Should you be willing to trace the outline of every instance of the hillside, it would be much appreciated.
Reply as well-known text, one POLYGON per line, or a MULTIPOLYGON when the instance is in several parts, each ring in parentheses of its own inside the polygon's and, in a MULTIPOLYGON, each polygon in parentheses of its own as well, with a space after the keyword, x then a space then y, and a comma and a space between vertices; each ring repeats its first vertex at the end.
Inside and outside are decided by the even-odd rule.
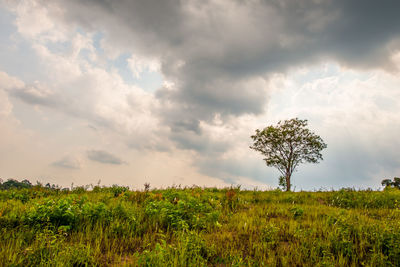
POLYGON ((239 187, 222 189, 210 188, 170 188, 162 190, 130 191, 123 187, 95 187, 90 192, 80 187, 69 191, 35 186, 31 188, 0 190, 0 262, 6 266, 94 266, 271 266, 400 266, 400 190, 392 189, 381 192, 373 191, 357 191, 349 189, 329 192, 302 192, 290 193, 277 191, 242 191, 239 187))

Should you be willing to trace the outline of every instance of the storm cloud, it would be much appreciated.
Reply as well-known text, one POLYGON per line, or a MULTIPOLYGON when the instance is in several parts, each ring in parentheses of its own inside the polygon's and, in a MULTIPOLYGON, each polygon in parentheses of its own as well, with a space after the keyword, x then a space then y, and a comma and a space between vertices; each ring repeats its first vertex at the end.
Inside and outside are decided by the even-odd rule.
POLYGON ((285 72, 297 66, 316 64, 325 60, 332 60, 347 66, 364 69, 379 68, 390 70, 394 68, 391 56, 399 49, 400 17, 397 12, 400 8, 400 2, 387 0, 381 1, 312 0, 292 1, 158 1, 99 1, 94 0, 85 2, 77 1, 60 1, 56 2, 65 10, 64 20, 84 28, 89 31, 103 31, 105 36, 104 46, 117 52, 128 51, 160 60, 162 73, 170 85, 160 88, 156 94, 162 104, 158 112, 165 124, 171 128, 172 139, 179 140, 178 132, 194 135, 200 135, 199 121, 212 123, 216 115, 226 121, 244 114, 262 114, 265 110, 268 100, 268 81, 271 74, 285 72))
POLYGON ((0 82, 3 92, 0 100, 8 104, 3 113, 21 120, 21 125, 39 130, 50 141, 52 133, 59 134, 59 148, 71 141, 76 147, 60 151, 54 166, 69 168, 68 160, 63 160, 62 155, 86 153, 88 160, 107 164, 86 164, 82 169, 94 166, 121 170, 129 167, 113 168, 124 163, 117 155, 132 155, 138 159, 145 155, 151 163, 140 166, 153 166, 153 156, 170 159, 179 158, 174 164, 185 170, 190 169, 203 177, 216 177, 225 181, 276 181, 273 172, 265 170, 261 160, 248 149, 251 133, 256 129, 290 117, 306 118, 329 145, 326 158, 329 164, 322 163, 320 172, 312 177, 325 177, 320 184, 329 184, 331 179, 341 183, 396 172, 398 153, 394 150, 399 141, 390 133, 397 128, 398 92, 399 81, 396 77, 400 63, 400 5, 399 1, 315 0, 258 0, 244 1, 210 0, 206 1, 106 0, 5 1, 12 26, 0 57, 12 62, 0 65, 0 82), (19 73, 14 66, 23 61, 20 55, 28 55, 19 73), (59 118, 69 118, 65 125, 53 122, 59 118), (369 147, 378 136, 380 141, 376 147, 369 147), (77 127, 82 130, 82 136, 75 135, 77 127), (354 135, 351 139, 346 135, 349 128, 354 135), (345 174, 335 179, 341 169, 345 174), (100 146, 104 150, 90 150, 100 146), (146 82, 154 85, 149 89, 146 82))

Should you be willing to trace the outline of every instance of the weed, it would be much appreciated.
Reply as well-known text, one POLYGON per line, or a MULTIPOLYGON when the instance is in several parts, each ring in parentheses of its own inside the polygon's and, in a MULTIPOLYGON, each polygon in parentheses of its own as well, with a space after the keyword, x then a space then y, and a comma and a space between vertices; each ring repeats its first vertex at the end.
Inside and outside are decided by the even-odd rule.
POLYGON ((27 188, 12 188, 0 191, 0 263, 5 266, 112 266, 118 265, 141 266, 400 266, 400 190, 392 187, 380 192, 370 190, 360 191, 350 189, 328 192, 314 192, 248 191, 233 187, 223 189, 194 187, 184 188, 175 186, 163 190, 151 189, 131 191, 126 187, 117 186, 107 187, 94 186, 92 192, 83 187, 73 187, 72 192, 38 185, 27 188))

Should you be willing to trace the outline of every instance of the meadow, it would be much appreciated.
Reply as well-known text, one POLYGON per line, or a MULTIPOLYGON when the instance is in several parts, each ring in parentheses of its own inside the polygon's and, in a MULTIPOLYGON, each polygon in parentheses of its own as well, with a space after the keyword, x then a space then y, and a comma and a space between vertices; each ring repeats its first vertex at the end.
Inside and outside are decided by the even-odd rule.
POLYGON ((172 187, 163 190, 149 189, 133 191, 121 186, 104 187, 96 186, 89 190, 79 186, 69 191, 37 185, 29 188, 0 190, 0 266, 400 266, 400 190, 393 188, 381 191, 345 189, 327 192, 311 192, 251 191, 233 187, 224 189, 192 187, 188 188, 172 187))

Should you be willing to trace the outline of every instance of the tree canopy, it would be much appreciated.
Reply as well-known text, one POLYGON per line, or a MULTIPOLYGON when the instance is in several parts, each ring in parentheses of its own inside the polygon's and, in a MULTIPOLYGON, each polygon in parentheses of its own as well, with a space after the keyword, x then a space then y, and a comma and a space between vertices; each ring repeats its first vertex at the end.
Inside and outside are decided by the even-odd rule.
POLYGON ((32 185, 29 180, 26 180, 26 179, 20 182, 14 179, 9 179, 5 182, 3 184, 2 179, 0 179, 0 189, 3 190, 14 189, 14 188, 18 189, 25 188, 31 188, 32 186, 32 185))
POLYGON ((267 166, 271 166, 277 168, 279 172, 283 175, 284 179, 281 178, 280 184, 285 186, 286 191, 290 191, 291 185, 291 176, 300 163, 317 163, 323 159, 321 151, 327 147, 321 137, 310 131, 307 127, 307 120, 301 120, 297 118, 288 120, 283 121, 279 121, 276 126, 269 126, 261 130, 257 129, 256 134, 251 136, 254 143, 250 148, 259 152, 265 157, 264 160, 267 166))
POLYGON ((400 179, 399 177, 395 177, 394 176, 393 181, 389 179, 386 179, 382 180, 381 184, 386 187, 392 187, 399 188, 400 190, 400 179))

